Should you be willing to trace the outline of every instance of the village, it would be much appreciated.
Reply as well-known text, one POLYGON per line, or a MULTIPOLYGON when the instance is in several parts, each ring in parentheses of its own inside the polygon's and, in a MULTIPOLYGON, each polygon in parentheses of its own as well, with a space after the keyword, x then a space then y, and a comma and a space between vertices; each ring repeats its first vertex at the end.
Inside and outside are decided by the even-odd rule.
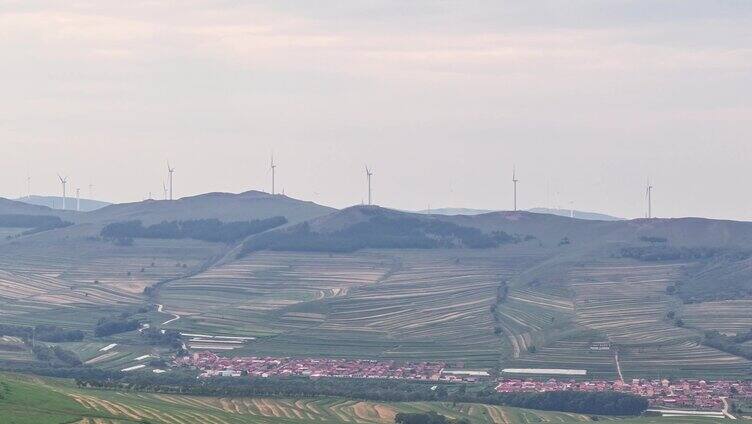
POLYGON ((537 381, 530 379, 502 379, 495 389, 501 393, 569 391, 590 392, 605 392, 609 391, 634 394, 648 399, 651 408, 684 408, 700 410, 721 410, 726 407, 724 399, 739 396, 747 397, 752 395, 752 382, 730 381, 681 380, 671 381, 664 379, 647 380, 643 379, 634 379, 629 382, 618 380, 613 381, 597 380, 581 381, 569 380, 565 381, 553 379, 537 381))
POLYGON ((489 376, 484 372, 461 371, 451 372, 441 372, 446 368, 446 364, 438 362, 402 363, 388 361, 333 359, 254 357, 238 357, 232 358, 222 357, 210 352, 196 352, 189 356, 178 358, 173 363, 177 366, 189 366, 202 371, 199 377, 204 378, 217 376, 234 377, 245 375, 252 377, 273 377, 296 376, 315 378, 320 377, 397 379, 435 381, 463 381, 472 382, 483 376, 489 376))
MULTIPOLYGON (((176 358, 172 365, 193 368, 202 371, 198 378, 247 376, 260 378, 293 376, 315 378, 325 377, 348 378, 397 379, 425 381, 470 383, 491 378, 488 372, 458 369, 450 370, 444 362, 401 363, 393 361, 307 358, 242 357, 227 358, 208 352, 196 352, 188 356, 176 358)), ((730 381, 726 380, 710 381, 691 379, 670 381, 666 379, 634 379, 630 381, 533 379, 504 378, 499 380, 496 391, 502 393, 570 391, 587 392, 612 392, 630 393, 647 398, 651 408, 681 408, 705 411, 717 411, 725 409, 725 398, 752 396, 752 382, 730 381)))

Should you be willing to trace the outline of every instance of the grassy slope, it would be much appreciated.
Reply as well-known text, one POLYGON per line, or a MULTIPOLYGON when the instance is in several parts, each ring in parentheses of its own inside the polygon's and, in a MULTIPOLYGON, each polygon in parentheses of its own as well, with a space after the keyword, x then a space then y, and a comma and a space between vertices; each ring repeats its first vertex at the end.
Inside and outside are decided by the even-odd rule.
MULTIPOLYGON (((43 381, 14 375, 2 374, 0 378, 0 392, 3 396, 0 400, 0 422, 11 424, 47 424, 75 422, 88 414, 85 408, 74 401, 67 395, 54 391, 51 387, 44 385, 43 381)), ((102 414, 95 413, 90 416, 103 416, 102 414)))

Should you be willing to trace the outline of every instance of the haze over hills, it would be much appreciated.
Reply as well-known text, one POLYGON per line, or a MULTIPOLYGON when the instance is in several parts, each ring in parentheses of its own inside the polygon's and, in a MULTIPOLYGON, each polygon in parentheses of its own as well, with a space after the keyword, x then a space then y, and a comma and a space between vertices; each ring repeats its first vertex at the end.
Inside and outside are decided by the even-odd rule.
POLYGON ((448 215, 475 215, 487 213, 494 212, 493 210, 482 209, 464 208, 454 208, 448 207, 446 208, 435 208, 416 211, 416 213, 423 214, 448 215))
MULTIPOLYGON (((45 196, 33 195, 15 199, 17 201, 30 204, 48 207, 52 209, 63 209, 64 203, 66 210, 76 211, 78 200, 74 197, 67 197, 64 202, 62 196, 45 196)), ((92 211, 112 204, 113 203, 97 200, 80 198, 80 211, 85 212, 92 211)))
MULTIPOLYGON (((541 208, 533 208, 526 211, 535 213, 550 214, 569 217, 573 214, 574 218, 578 219, 611 221, 614 220, 619 220, 623 219, 605 214, 583 211, 563 209, 541 208)), ((477 215, 489 213, 498 211, 484 209, 462 208, 438 208, 436 209, 429 209, 418 211, 416 213, 425 214, 448 215, 477 215)))
POLYGON ((566 209, 544 208, 540 208, 533 208, 528 210, 529 212, 547 214, 552 214, 561 216, 572 217, 577 219, 610 221, 621 220, 624 219, 605 214, 593 212, 566 209))
POLYGON ((0 214, 14 214, 37 215, 53 215, 55 216, 70 215, 64 211, 54 210, 45 206, 31 204, 15 200, 0 198, 0 214))
POLYGON ((145 224, 154 224, 164 221, 214 218, 224 221, 242 221, 267 218, 275 216, 284 216, 292 223, 308 220, 335 211, 335 209, 308 201, 299 200, 277 194, 273 195, 258 191, 248 191, 238 194, 217 192, 182 198, 173 201, 161 200, 149 200, 133 203, 115 204, 87 213, 83 220, 90 222, 103 222, 141 220, 145 224))
POLYGON ((434 222, 452 223, 463 227, 474 228, 486 233, 497 231, 503 231, 511 235, 529 235, 547 243, 558 242, 565 237, 574 242, 582 244, 615 243, 638 241, 643 237, 654 237, 665 238, 677 246, 752 246, 752 223, 748 222, 694 218, 615 220, 586 220, 557 215, 522 211, 515 212, 505 211, 471 215, 429 215, 418 213, 404 212, 377 206, 354 206, 321 217, 306 223, 311 232, 329 234, 344 231, 356 226, 364 228, 375 223, 376 218, 391 220, 397 222, 404 222, 406 227, 423 225, 434 222))

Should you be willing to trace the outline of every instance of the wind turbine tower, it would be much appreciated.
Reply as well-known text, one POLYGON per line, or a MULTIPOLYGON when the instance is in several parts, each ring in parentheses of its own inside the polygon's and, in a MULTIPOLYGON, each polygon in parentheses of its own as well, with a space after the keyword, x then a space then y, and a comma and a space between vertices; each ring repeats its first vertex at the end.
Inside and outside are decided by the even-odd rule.
POLYGON ((512 180, 514 188, 514 210, 516 213, 517 209, 517 184, 519 181, 516 177, 516 170, 514 166, 513 168, 513 176, 512 180))
POLYGON ((272 153, 271 157, 271 161, 270 168, 272 180, 271 193, 273 196, 275 193, 275 173, 276 165, 274 161, 274 157, 272 153))
POLYGON ((367 165, 365 168, 367 178, 368 194, 368 206, 372 205, 372 197, 371 182, 371 178, 373 174, 367 165))
POLYGON ((654 188, 651 184, 649 179, 648 178, 646 189, 646 197, 648 205, 647 216, 647 218, 652 218, 652 189, 654 188))
POLYGON ((173 174, 175 170, 176 169, 171 167, 169 161, 167 163, 168 176, 169 190, 169 200, 173 200, 173 174))
POLYGON ((167 186, 164 181, 162 182, 163 188, 163 192, 164 200, 167 200, 168 198, 168 190, 167 186))
POLYGON ((80 211, 80 188, 76 188, 76 211, 80 211))
POLYGON ((64 211, 67 207, 66 203, 66 186, 68 177, 63 178, 59 173, 58 176, 62 185, 63 208, 64 211))
POLYGON ((26 178, 27 186, 27 198, 30 198, 31 196, 31 179, 30 175, 27 175, 27 180, 26 178))

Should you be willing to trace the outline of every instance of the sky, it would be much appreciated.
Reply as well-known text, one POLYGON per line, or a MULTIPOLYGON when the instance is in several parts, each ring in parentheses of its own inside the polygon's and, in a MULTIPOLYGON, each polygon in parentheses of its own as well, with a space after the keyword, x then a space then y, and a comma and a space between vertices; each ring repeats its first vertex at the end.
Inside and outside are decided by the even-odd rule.
POLYGON ((290 196, 337 207, 359 204, 367 197, 364 165, 372 167, 374 203, 409 210, 433 207, 512 209, 512 168, 517 169, 520 208, 546 206, 595 211, 631 218, 644 216, 646 179, 652 180, 654 215, 665 217, 692 216, 752 220, 752 2, 744 0, 538 1, 411 0, 275 1, 72 1, 0 0, 0 196, 16 198, 27 193, 27 176, 31 177, 31 194, 60 194, 57 173, 70 177, 69 191, 77 187, 99 199, 122 202, 161 197, 168 159, 175 169, 175 197, 214 191, 271 190, 270 155, 275 155, 277 188, 290 196))

